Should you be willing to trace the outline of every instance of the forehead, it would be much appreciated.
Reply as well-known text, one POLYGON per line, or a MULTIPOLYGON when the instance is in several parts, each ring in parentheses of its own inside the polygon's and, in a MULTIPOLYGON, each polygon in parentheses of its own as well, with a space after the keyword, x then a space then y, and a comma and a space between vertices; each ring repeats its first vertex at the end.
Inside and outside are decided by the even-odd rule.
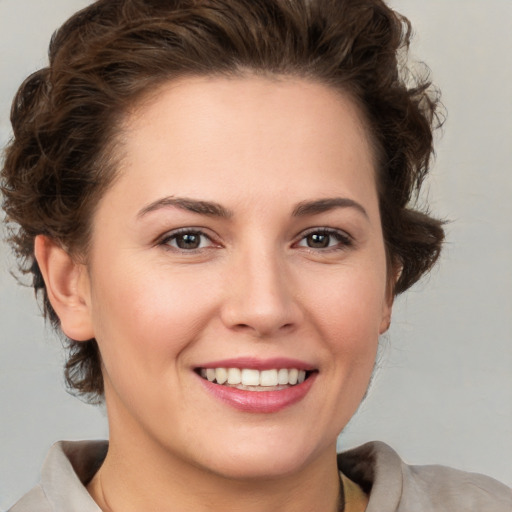
POLYGON ((287 77, 267 78, 250 76, 233 78, 205 77, 190 77, 166 83, 146 97, 126 116, 123 126, 123 155, 120 171, 121 181, 129 181, 139 196, 144 195, 149 199, 163 193, 196 197, 206 182, 215 201, 230 190, 239 193, 241 187, 254 192, 263 187, 276 193, 304 195, 310 189, 312 194, 332 196, 330 184, 343 178, 348 188, 375 188, 375 170, 373 153, 364 121, 355 102, 347 95, 322 84, 301 79, 287 77))

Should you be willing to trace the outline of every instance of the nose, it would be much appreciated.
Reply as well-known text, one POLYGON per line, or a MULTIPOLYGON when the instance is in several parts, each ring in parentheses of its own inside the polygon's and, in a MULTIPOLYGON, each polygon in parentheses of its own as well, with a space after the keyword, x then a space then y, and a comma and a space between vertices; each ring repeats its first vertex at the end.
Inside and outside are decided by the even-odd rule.
POLYGON ((242 331, 259 338, 270 337, 290 332, 296 329, 302 318, 302 311, 297 301, 292 280, 284 262, 270 250, 264 251, 254 252, 249 251, 238 258, 236 264, 230 267, 226 285, 226 294, 221 311, 221 317, 224 324, 230 329, 242 331))

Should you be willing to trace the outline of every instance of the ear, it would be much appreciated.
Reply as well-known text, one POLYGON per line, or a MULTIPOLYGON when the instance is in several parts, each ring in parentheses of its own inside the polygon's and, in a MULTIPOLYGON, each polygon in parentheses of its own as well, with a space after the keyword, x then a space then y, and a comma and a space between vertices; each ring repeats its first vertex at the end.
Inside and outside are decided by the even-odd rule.
POLYGON ((379 335, 383 334, 389 329, 391 322, 392 311, 393 299, 393 294, 388 294, 383 302, 381 322, 379 329, 379 335))
POLYGON ((61 328, 65 335, 76 341, 85 341, 94 337, 90 306, 90 286, 89 279, 85 265, 77 263, 60 245, 50 238, 39 234, 35 239, 34 248, 35 257, 44 279, 49 300, 59 319, 61 328))
POLYGON ((394 291, 396 283, 400 277, 402 272, 402 265, 396 265, 391 275, 388 280, 385 298, 384 299, 382 309, 382 317, 380 326, 379 331, 380 336, 389 329, 391 323, 392 311, 395 296, 394 291))

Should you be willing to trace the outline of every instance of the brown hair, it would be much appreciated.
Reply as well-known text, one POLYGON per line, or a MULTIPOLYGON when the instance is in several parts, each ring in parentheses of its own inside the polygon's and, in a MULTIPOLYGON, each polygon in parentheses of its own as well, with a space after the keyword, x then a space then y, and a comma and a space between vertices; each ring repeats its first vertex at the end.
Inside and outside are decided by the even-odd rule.
MULTIPOLYGON (((12 106, 11 119, 14 135, 5 153, 1 182, 11 242, 23 273, 32 273, 34 290, 42 293, 45 314, 58 329, 59 321, 48 299, 44 282, 33 253, 34 236, 44 234, 55 239, 72 254, 86 253, 91 218, 94 206, 115 176, 113 143, 121 116, 141 96, 163 82, 184 75, 240 75, 248 72, 297 76, 320 82, 349 93, 363 111, 376 149, 379 194, 384 236, 390 270, 402 269, 393 291, 401 294, 429 270, 438 257, 443 239, 442 223, 411 206, 428 171, 432 151, 432 130, 438 122, 438 100, 426 78, 413 81, 403 62, 411 37, 410 23, 379 0, 98 0, 69 19, 53 36, 49 51, 49 65, 28 77, 19 90, 12 106)), ((69 387, 95 401, 101 400, 103 392, 100 358, 95 339, 83 342, 67 340, 70 352, 66 365, 66 377, 69 387)))

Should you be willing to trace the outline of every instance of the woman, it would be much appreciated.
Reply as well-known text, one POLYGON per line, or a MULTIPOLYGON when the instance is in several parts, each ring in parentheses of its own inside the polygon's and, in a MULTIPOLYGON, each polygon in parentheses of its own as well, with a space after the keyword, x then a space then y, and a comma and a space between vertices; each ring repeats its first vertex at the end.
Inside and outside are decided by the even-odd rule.
POLYGON ((388 447, 376 442, 336 457, 336 439, 364 397, 373 369, 379 336, 389 327, 393 297, 411 287, 437 260, 443 236, 441 223, 408 205, 427 174, 438 102, 425 82, 408 88, 399 72, 397 53, 408 45, 408 23, 379 1, 358 2, 122 1, 103 0, 95 3, 68 21, 52 41, 49 67, 28 78, 18 93, 13 112, 14 139, 7 150, 3 173, 4 208, 11 225, 19 226, 12 239, 23 265, 32 271, 35 289, 42 293, 46 314, 70 341, 66 375, 69 385, 93 401, 105 400, 109 417, 110 443, 61 444, 51 449, 40 484, 11 510, 242 510, 510 510, 510 490, 490 479, 441 468, 410 468, 388 447))

